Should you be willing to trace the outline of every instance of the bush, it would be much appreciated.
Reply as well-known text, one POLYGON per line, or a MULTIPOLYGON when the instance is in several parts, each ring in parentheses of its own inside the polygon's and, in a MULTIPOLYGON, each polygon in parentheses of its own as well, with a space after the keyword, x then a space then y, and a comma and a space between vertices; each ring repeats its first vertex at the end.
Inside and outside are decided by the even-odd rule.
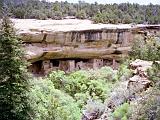
POLYGON ((141 38, 136 38, 136 39, 133 45, 132 50, 130 55, 132 59, 138 59, 152 61, 159 60, 160 58, 160 45, 157 40, 153 37, 147 37, 146 40, 144 40, 141 38))
POLYGON ((160 64, 155 62, 155 64, 154 62, 151 69, 150 67, 147 71, 148 77, 149 75, 149 80, 152 80, 154 83, 159 82, 160 76, 160 64))
POLYGON ((117 76, 118 78, 116 79, 121 80, 126 80, 130 77, 131 77, 133 72, 129 69, 127 65, 123 64, 122 63, 118 69, 117 76))
POLYGON ((127 119, 129 115, 129 104, 127 103, 125 103, 123 104, 117 108, 116 109, 113 113, 113 118, 116 119, 127 120, 127 119))
POLYGON ((104 67, 98 70, 91 70, 87 71, 83 70, 77 71, 70 74, 65 74, 65 72, 61 71, 53 71, 48 77, 43 80, 36 80, 30 85, 32 86, 29 94, 30 98, 30 103, 33 107, 33 114, 30 115, 35 119, 47 119, 68 120, 66 119, 75 120, 79 120, 81 115, 80 113, 80 109, 82 110, 87 108, 88 111, 89 105, 87 101, 92 99, 97 106, 98 107, 91 105, 91 106, 95 108, 92 109, 98 111, 98 115, 99 117, 102 113, 102 109, 99 109, 98 106, 103 103, 106 98, 108 93, 110 90, 114 77, 113 70, 108 67, 104 67))
POLYGON ((95 101, 90 99, 91 100, 88 100, 86 105, 85 106, 85 110, 83 112, 83 119, 84 119, 87 118, 85 119, 89 118, 96 119, 100 118, 100 116, 104 113, 105 109, 105 105, 99 101, 95 101))
POLYGON ((110 67, 104 66, 106 67, 99 68, 101 69, 93 70, 93 69, 89 71, 90 79, 99 79, 103 80, 107 82, 112 82, 116 81, 118 76, 117 77, 117 72, 110 67))
POLYGON ((160 91, 159 86, 157 87, 151 88, 151 89, 144 93, 142 94, 145 94, 145 99, 140 99, 142 100, 137 101, 137 103, 132 105, 132 113, 130 117, 131 119, 140 120, 159 120, 160 118, 160 100, 159 95, 160 91))
POLYGON ((68 75, 65 75, 65 72, 61 71, 54 71, 49 75, 47 79, 52 81, 56 89, 62 90, 70 95, 80 103, 78 104, 82 107, 86 103, 89 98, 96 100, 100 100, 103 101, 107 98, 107 94, 110 92, 111 88, 115 82, 116 81, 120 78, 126 77, 128 78, 132 73, 128 68, 126 65, 122 65, 118 71, 116 71, 109 67, 102 67, 101 69, 95 70, 92 69, 87 71, 83 70, 77 71, 72 73, 68 75))
POLYGON ((83 108, 85 104, 86 105, 87 104, 87 100, 92 98, 90 97, 89 93, 85 92, 87 93, 76 93, 74 96, 74 98, 79 106, 79 108, 83 108))
POLYGON ((30 112, 30 116, 35 120, 80 120, 81 114, 78 105, 73 98, 65 93, 64 93, 59 90, 55 89, 53 83, 49 80, 32 80, 30 83, 31 86, 30 91, 28 94, 29 98, 29 102, 32 107, 33 110, 31 114, 30 112))
POLYGON ((111 89, 112 83, 114 80, 112 79, 115 79, 116 73, 114 74, 113 75, 114 71, 109 67, 104 67, 98 70, 90 70, 88 71, 82 70, 74 72, 68 75, 64 75, 66 74, 62 71, 54 71, 49 75, 47 79, 52 81, 56 89, 62 90, 71 96, 76 100, 79 105, 80 108, 84 108, 83 107, 87 102, 88 99, 98 100, 103 101, 106 99, 107 95, 111 89))
POLYGON ((66 82, 66 78, 65 73, 66 72, 62 71, 58 70, 60 71, 52 71, 51 75, 50 73, 49 76, 48 75, 47 80, 51 80, 53 83, 55 88, 58 89, 62 89, 63 90, 66 82))
POLYGON ((82 11, 78 11, 76 14, 76 18, 81 19, 85 19, 86 18, 86 14, 84 10, 80 10, 82 11))
MULTIPOLYGON (((88 70, 82 70, 74 72, 69 74, 65 74, 65 72, 61 71, 54 71, 45 79, 48 81, 52 81, 52 85, 53 83, 55 87, 55 89, 58 89, 66 93, 72 97, 76 102, 78 106, 81 110, 86 109, 87 113, 91 113, 96 111, 96 118, 100 116, 101 115, 103 110, 98 107, 101 104, 99 103, 103 104, 103 103, 109 95, 109 92, 111 92, 112 87, 116 84, 118 79, 121 78, 122 80, 123 76, 129 77, 130 76, 132 72, 130 71, 126 65, 122 65, 118 71, 111 69, 113 68, 107 67, 102 67, 101 69, 93 70, 94 69, 88 70), (95 102, 91 102, 96 104, 98 106, 93 106, 93 104, 88 104, 88 100, 91 100, 95 102), (91 106, 92 110, 90 108, 91 106)), ((122 119, 125 119, 125 116, 123 116, 124 118, 122 119)))

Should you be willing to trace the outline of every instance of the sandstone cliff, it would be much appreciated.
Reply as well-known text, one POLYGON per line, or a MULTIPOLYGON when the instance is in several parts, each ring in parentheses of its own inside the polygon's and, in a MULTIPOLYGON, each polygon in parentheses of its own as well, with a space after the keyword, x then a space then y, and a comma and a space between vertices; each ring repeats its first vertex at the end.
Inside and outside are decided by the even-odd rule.
POLYGON ((93 68, 93 64, 97 64, 96 67, 102 66, 98 64, 108 65, 112 65, 116 68, 116 63, 120 61, 124 57, 127 55, 130 50, 133 39, 136 34, 140 34, 145 35, 146 32, 149 32, 153 34, 157 34, 157 28, 159 31, 160 25, 149 26, 145 25, 136 25, 122 24, 118 25, 106 24, 92 24, 92 22, 88 20, 47 20, 36 20, 24 19, 26 20, 13 19, 18 36, 23 40, 24 46, 26 50, 26 59, 32 63, 31 71, 34 72, 38 71, 37 68, 40 71, 45 71, 49 69, 55 68, 62 66, 64 66, 63 62, 66 62, 66 69, 61 69, 67 71, 72 67, 72 70, 77 69, 76 66, 80 65, 79 69, 85 68, 87 66, 92 63, 91 68, 93 68), (39 62, 39 67, 37 63, 37 65, 32 65, 37 62, 39 62), (55 61, 51 62, 53 60, 58 60, 59 63, 55 62, 55 61), (103 63, 99 62, 99 60, 103 60, 103 63), (96 60, 96 63, 92 62, 96 60), (78 62, 75 61, 78 59, 78 62), (54 66, 55 63, 57 64, 54 66))

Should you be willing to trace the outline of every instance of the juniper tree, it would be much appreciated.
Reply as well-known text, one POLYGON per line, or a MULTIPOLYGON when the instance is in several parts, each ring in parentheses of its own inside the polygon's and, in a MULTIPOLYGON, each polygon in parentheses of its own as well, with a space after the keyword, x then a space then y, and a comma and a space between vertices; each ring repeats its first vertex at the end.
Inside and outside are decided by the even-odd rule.
POLYGON ((26 120, 27 118, 27 111, 28 109, 26 93, 28 85, 27 86, 27 81, 28 77, 26 73, 26 63, 23 59, 23 52, 21 49, 21 43, 17 37, 16 36, 13 28, 12 23, 7 17, 3 17, 0 27, 0 120, 26 120))
POLYGON ((2 16, 2 12, 3 0, 0 0, 0 19, 2 16))

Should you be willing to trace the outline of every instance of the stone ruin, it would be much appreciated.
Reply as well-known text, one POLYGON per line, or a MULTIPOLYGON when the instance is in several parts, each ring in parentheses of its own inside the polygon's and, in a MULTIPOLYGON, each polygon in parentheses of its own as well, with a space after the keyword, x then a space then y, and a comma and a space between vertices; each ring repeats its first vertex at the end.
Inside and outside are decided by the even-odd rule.
POLYGON ((122 25, 100 24, 93 24, 89 21, 83 20, 41 20, 13 19, 18 36, 22 39, 26 53, 25 58, 32 64, 28 68, 30 72, 36 75, 44 75, 48 73, 53 70, 62 70, 68 72, 74 71, 76 70, 87 69, 91 68, 96 69, 106 65, 106 66, 110 66, 115 69, 118 67, 119 63, 128 53, 131 49, 131 45, 133 42, 135 36, 141 36, 145 38, 145 35, 149 34, 153 35, 160 36, 160 25, 126 25, 120 24, 122 25))
MULTIPOLYGON (((49 73, 50 71, 57 70, 62 70, 66 72, 70 72, 78 70, 93 69, 97 69, 107 65, 108 64, 109 64, 109 61, 106 61, 102 59, 53 59, 49 60, 42 60, 32 63, 28 68, 29 72, 30 72, 36 75, 37 74, 38 76, 38 74, 40 75, 49 73), (105 64, 106 62, 107 64, 105 64)), ((110 65, 112 65, 116 64, 113 60, 113 64, 110 60, 110 65)))

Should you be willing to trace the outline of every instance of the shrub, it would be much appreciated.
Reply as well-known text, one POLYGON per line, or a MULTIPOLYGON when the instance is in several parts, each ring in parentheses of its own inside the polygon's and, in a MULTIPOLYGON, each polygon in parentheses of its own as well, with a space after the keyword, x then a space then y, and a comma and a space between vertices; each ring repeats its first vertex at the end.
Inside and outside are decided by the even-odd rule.
POLYGON ((85 104, 86 105, 87 104, 87 100, 90 99, 91 99, 91 98, 88 92, 84 93, 76 93, 74 96, 74 98, 79 106, 79 108, 83 108, 85 104))
POLYGON ((105 105, 99 101, 95 101, 90 99, 90 100, 87 101, 87 105, 86 103, 84 110, 85 109, 83 112, 83 119, 88 118, 96 119, 100 118, 100 116, 104 113, 105 107, 105 105))
POLYGON ((64 92, 68 94, 73 97, 76 101, 79 107, 79 108, 83 109, 89 99, 91 99, 94 101, 100 101, 103 103, 107 97, 108 97, 109 93, 116 82, 119 78, 122 78, 122 76, 127 76, 128 78, 130 74, 131 76, 131 71, 127 68, 128 67, 124 65, 120 67, 119 71, 116 71, 109 67, 102 67, 101 69, 93 70, 93 69, 86 71, 87 70, 82 70, 74 72, 69 74, 65 74, 65 72, 61 71, 54 71, 45 79, 51 81, 52 81, 56 89, 62 90, 64 92))
POLYGON ((139 59, 151 61, 159 60, 160 56, 160 45, 156 40, 154 37, 150 37, 146 38, 146 40, 141 39, 143 38, 136 38, 136 39, 133 45, 132 50, 130 55, 132 59, 139 59))
POLYGON ((116 79, 121 80, 127 80, 130 76, 131 78, 131 76, 133 72, 129 69, 127 65, 123 64, 122 63, 118 69, 117 76, 118 78, 116 79))
POLYGON ((81 109, 84 105, 85 105, 88 99, 91 98, 95 100, 99 100, 103 101, 106 99, 107 95, 108 92, 110 91, 112 79, 114 78, 114 74, 112 74, 113 70, 112 69, 108 67, 97 70, 90 70, 88 71, 82 70, 74 72, 68 75, 64 75, 66 74, 62 71, 53 71, 49 76, 47 79, 52 81, 56 89, 59 89, 67 93, 73 97, 78 103, 81 109), (109 82, 109 79, 111 79, 111 82, 109 82))
POLYGON ((107 82, 112 82, 116 80, 117 80, 117 74, 115 70, 114 70, 110 67, 104 66, 106 67, 103 67, 99 69, 95 70, 91 69, 89 72, 89 75, 90 79, 101 79, 107 82))
POLYGON ((73 98, 65 93, 64 93, 59 90, 55 89, 53 83, 49 80, 32 80, 30 84, 31 85, 30 92, 28 93, 30 105, 31 105, 33 110, 31 114, 30 112, 30 116, 35 120, 79 120, 81 116, 80 110, 78 106, 78 105, 73 98))
POLYGON ((69 83, 65 85, 65 91, 70 94, 70 95, 74 97, 75 94, 78 93, 83 93, 87 94, 92 98, 97 99, 101 99, 103 101, 105 100, 107 92, 108 86, 106 82, 100 79, 90 79, 90 74, 85 71, 78 71, 76 72, 75 72, 71 74, 67 77, 67 82, 69 83))
POLYGON ((160 118, 160 100, 159 95, 160 91, 159 86, 158 87, 154 87, 147 91, 148 92, 142 93, 145 94, 145 99, 140 99, 142 100, 137 101, 137 103, 132 105, 132 113, 130 117, 131 119, 140 120, 159 120, 160 118))
POLYGON ((127 119, 129 115, 129 104, 127 103, 125 103, 123 104, 117 108, 116 109, 113 113, 113 118, 116 119, 127 120, 127 119))
POLYGON ((48 75, 47 79, 52 81, 54 83, 54 87, 57 89, 63 89, 65 85, 66 81, 65 72, 63 71, 58 70, 60 71, 52 71, 51 75, 50 73, 49 76, 48 75))
POLYGON ((149 76, 149 80, 152 80, 154 83, 159 82, 160 76, 160 64, 155 62, 155 64, 154 62, 151 69, 150 67, 147 71, 147 72, 149 76))

